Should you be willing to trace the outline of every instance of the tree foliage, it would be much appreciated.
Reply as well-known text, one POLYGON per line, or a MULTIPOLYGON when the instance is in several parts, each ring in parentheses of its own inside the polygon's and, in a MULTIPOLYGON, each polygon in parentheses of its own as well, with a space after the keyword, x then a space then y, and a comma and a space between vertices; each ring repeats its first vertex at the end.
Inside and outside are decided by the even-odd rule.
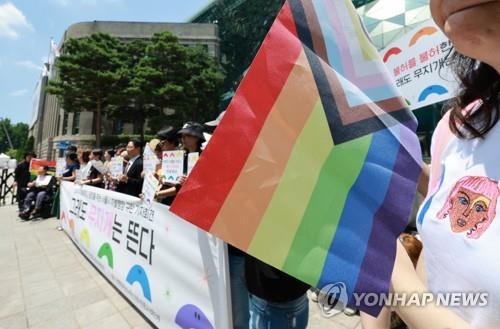
POLYGON ((50 93, 57 95, 64 110, 69 112, 90 111, 95 112, 96 118, 95 122, 96 144, 100 147, 101 127, 101 121, 102 113, 106 113, 108 107, 116 97, 118 90, 118 83, 122 77, 124 68, 121 44, 117 39, 105 34, 94 34, 89 37, 71 39, 64 43, 63 53, 57 62, 58 79, 50 81, 46 91, 50 93))
POLYGON ((0 153, 7 153, 10 149, 10 154, 14 155, 15 158, 21 158, 23 154, 27 151, 33 151, 33 144, 29 145, 29 141, 33 138, 28 138, 29 128, 27 124, 23 123, 12 124, 9 119, 2 119, 0 122, 0 153), (6 133, 7 131, 12 143, 13 149, 11 149, 6 133))
MULTIPOLYGON (((140 127, 140 133, 143 138, 145 133, 144 128, 146 121, 152 130, 167 124, 174 126, 188 120, 204 121, 212 118, 217 109, 220 97, 223 78, 219 65, 203 48, 182 46, 174 35, 168 32, 163 32, 154 35, 151 40, 137 40, 130 42, 124 42, 103 34, 96 34, 88 38, 72 39, 65 43, 63 54, 57 62, 59 76, 57 80, 49 84, 48 91, 58 96, 64 109, 68 111, 83 111, 88 110, 125 121, 134 122, 140 127)), ((99 131, 100 125, 96 119, 96 138, 100 137, 99 131)))

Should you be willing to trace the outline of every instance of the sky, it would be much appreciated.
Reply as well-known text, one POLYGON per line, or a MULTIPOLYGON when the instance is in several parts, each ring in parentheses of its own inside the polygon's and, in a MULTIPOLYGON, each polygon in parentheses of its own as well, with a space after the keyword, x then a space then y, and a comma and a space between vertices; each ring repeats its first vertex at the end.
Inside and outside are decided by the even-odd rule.
POLYGON ((33 96, 37 82, 40 78, 43 62, 47 60, 49 53, 51 37, 59 44, 65 30, 73 23, 98 20, 117 21, 181 22, 185 22, 210 2, 210 0, 6 0, 0 0, 0 118, 8 118, 15 123, 20 122, 31 123, 33 96))

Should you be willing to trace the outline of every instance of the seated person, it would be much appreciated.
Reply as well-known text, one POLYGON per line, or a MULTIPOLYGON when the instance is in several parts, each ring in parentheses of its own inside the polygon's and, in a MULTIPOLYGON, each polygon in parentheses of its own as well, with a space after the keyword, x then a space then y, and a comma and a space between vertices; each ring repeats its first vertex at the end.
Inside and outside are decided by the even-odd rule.
POLYGON ((54 177, 47 174, 48 167, 41 167, 38 171, 37 178, 28 184, 28 192, 23 205, 23 210, 21 214, 20 212, 20 217, 24 219, 28 219, 30 215, 36 216, 41 214, 43 203, 46 196, 51 195, 52 187, 55 183, 54 177), (33 201, 35 201, 35 206, 33 212, 31 212, 32 206, 33 201))

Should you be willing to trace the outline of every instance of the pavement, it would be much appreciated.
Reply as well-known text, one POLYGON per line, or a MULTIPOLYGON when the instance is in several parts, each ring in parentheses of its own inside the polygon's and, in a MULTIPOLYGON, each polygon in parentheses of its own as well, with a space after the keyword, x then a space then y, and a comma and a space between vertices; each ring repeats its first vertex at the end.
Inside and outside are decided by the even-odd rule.
MULTIPOLYGON (((78 250, 64 232, 57 231, 58 221, 54 219, 22 221, 17 218, 17 206, 1 206, 0 214, 0 329, 68 329, 79 328, 84 329, 153 328, 114 288, 87 260, 78 250)), ((311 301, 310 306, 309 329, 361 329, 359 317, 349 317, 341 313, 330 318, 323 317, 317 305, 311 301)))

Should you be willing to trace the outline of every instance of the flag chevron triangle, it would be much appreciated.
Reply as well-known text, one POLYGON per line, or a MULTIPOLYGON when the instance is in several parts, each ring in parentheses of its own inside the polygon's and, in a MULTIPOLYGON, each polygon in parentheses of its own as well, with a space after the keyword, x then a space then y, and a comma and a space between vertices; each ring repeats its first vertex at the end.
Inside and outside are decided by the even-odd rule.
POLYGON ((417 180, 420 174, 421 153, 416 131, 416 120, 397 91, 349 0, 290 0, 285 3, 227 109, 223 120, 170 209, 179 216, 253 256, 319 289, 326 284, 341 282, 346 291, 348 304, 376 316, 382 307, 375 305, 354 305, 354 292, 388 292, 398 234, 404 229, 411 210, 417 180))

